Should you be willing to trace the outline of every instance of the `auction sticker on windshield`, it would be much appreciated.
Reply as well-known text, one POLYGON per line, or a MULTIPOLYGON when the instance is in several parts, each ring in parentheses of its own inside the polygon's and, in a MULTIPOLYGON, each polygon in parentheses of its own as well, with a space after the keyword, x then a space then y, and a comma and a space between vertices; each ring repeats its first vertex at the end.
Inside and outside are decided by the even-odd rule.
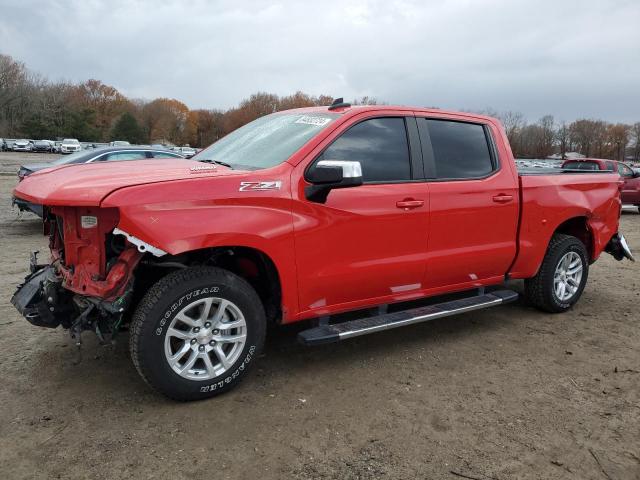
POLYGON ((331 121, 331 118, 316 116, 302 116, 297 120, 293 123, 301 124, 305 124, 317 126, 323 126, 327 124, 331 121))

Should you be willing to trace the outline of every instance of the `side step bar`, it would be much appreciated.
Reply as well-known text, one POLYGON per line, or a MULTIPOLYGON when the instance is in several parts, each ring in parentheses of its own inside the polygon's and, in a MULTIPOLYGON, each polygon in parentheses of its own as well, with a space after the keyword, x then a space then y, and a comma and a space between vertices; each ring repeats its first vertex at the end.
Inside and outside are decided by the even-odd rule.
POLYGON ((298 334, 298 340, 305 345, 316 345, 335 342, 358 336, 408 325, 432 320, 457 314, 491 307, 518 300, 518 293, 507 289, 489 293, 408 310, 357 319, 333 325, 323 325, 303 331, 298 334))

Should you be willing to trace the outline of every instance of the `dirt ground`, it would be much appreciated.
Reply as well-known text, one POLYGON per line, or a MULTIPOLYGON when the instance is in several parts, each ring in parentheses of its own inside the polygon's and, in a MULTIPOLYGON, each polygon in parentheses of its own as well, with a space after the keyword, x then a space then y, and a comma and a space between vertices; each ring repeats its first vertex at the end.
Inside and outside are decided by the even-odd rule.
MULTIPOLYGON (((198 403, 177 404, 154 393, 139 378, 129 358, 126 335, 114 346, 102 347, 87 333, 81 359, 65 332, 34 327, 21 318, 8 301, 27 271, 30 251, 47 251, 39 220, 30 214, 19 219, 9 206, 16 176, 0 176, 0 472, 9 479, 89 478, 342 479, 538 479, 640 479, 640 263, 617 262, 606 254, 593 266, 583 298, 573 310, 563 315, 550 315, 516 304, 358 338, 341 344, 310 348, 297 345, 293 328, 271 332, 261 361, 242 385, 226 395, 198 403)), ((634 249, 640 253, 640 214, 629 209, 622 217, 622 229, 634 249)), ((15 172, 20 161, 51 156, 1 154, 0 172, 15 172)))

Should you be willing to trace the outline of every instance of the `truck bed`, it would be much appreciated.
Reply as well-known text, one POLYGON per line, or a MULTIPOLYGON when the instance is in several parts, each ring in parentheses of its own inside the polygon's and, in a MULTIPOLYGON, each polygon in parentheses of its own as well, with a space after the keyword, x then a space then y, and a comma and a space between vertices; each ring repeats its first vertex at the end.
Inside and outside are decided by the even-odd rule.
POLYGON ((510 272, 511 278, 529 278, 536 274, 552 235, 566 219, 573 219, 575 226, 569 225, 574 235, 583 237, 588 244, 592 262, 597 259, 613 235, 617 233, 617 224, 621 208, 621 204, 619 192, 620 178, 617 173, 588 171, 572 172, 564 172, 559 169, 545 169, 535 168, 535 173, 519 172, 521 211, 518 235, 518 254, 510 272))

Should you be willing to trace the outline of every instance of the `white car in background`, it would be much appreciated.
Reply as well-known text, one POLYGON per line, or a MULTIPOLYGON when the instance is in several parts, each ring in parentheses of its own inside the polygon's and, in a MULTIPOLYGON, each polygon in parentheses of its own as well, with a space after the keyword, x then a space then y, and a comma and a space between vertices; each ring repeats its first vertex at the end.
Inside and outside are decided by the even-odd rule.
POLYGON ((64 139, 60 146, 60 153, 66 154, 80 151, 82 148, 80 142, 76 139, 64 139))
POLYGON ((182 155, 187 158, 190 158, 194 156, 197 152, 198 151, 194 148, 186 146, 182 147, 174 147, 173 150, 174 151, 182 155))
POLYGON ((18 140, 17 140, 13 143, 12 150, 15 151, 31 152, 33 147, 33 143, 31 140, 22 139, 18 140))

